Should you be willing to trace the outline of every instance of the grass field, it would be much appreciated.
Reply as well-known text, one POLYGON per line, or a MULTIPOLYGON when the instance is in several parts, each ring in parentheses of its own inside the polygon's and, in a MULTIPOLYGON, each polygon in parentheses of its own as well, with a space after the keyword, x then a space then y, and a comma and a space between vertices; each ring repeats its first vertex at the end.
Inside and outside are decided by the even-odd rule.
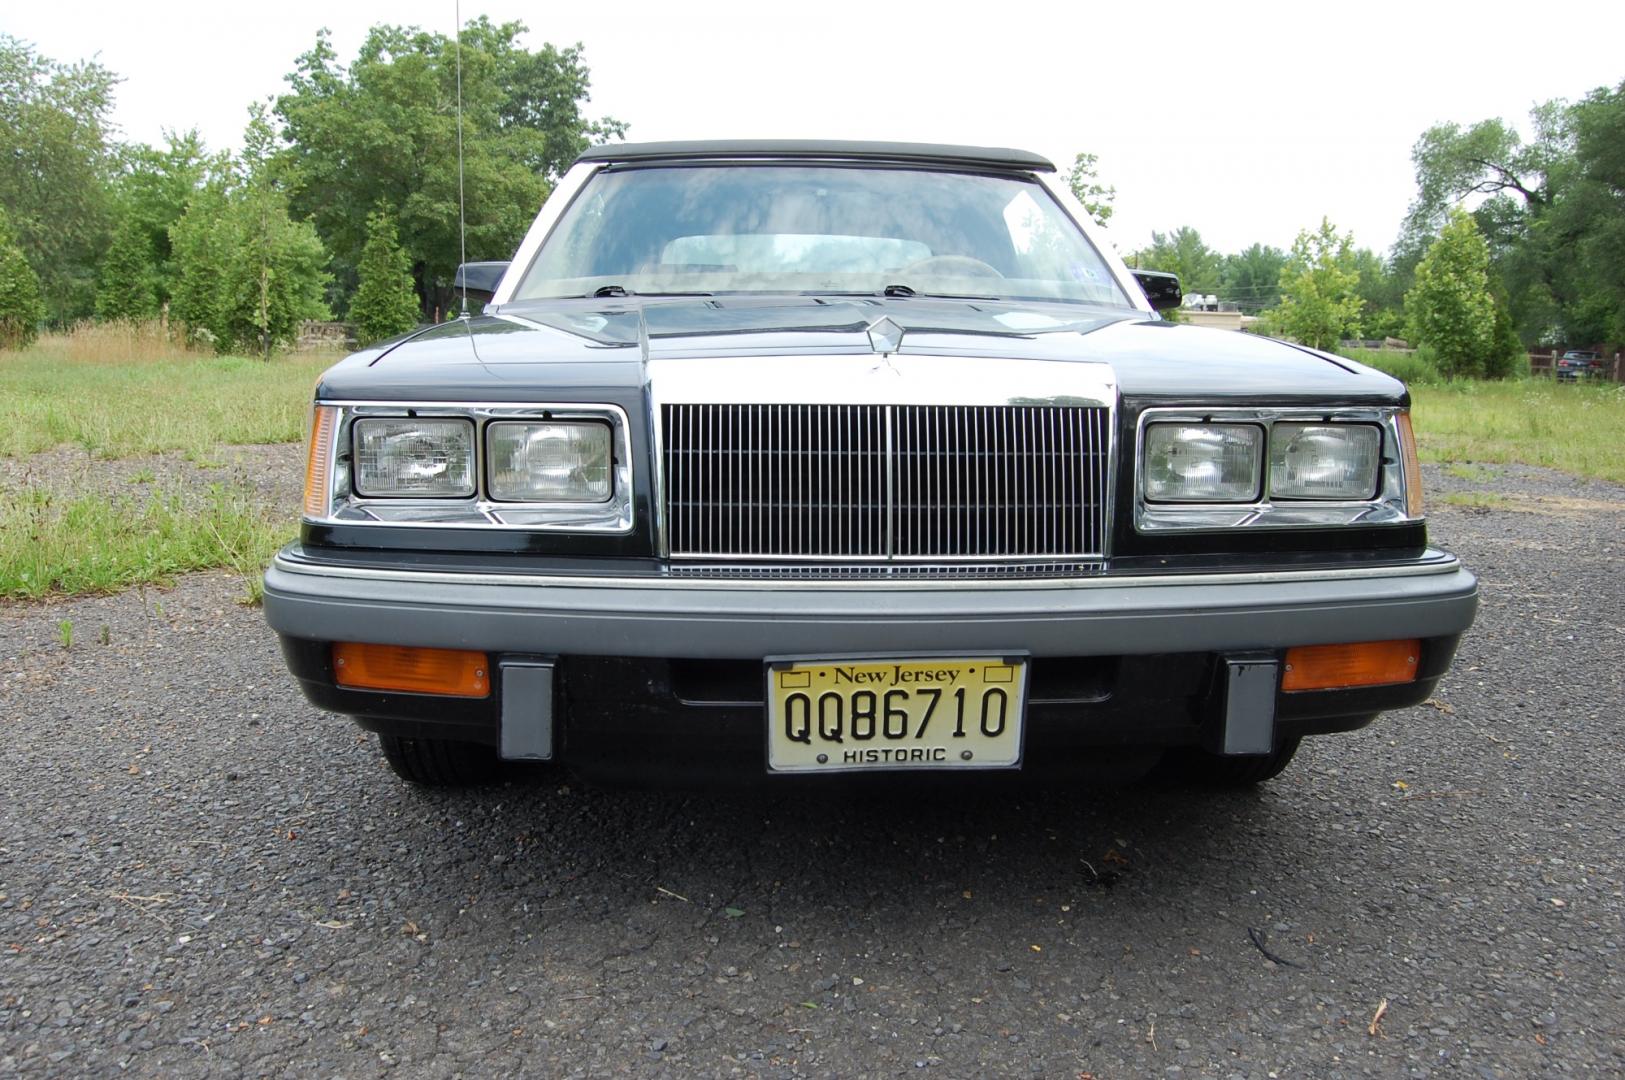
POLYGON ((1543 378, 1495 383, 1459 382, 1413 388, 1413 420, 1423 460, 1438 462, 1517 463, 1549 467, 1580 476, 1625 483, 1625 455, 1620 444, 1625 435, 1625 386, 1609 383, 1585 384, 1561 383, 1543 378))
MULTIPOLYGON (((0 354, 0 457, 25 460, 28 455, 67 444, 100 458, 131 458, 170 450, 207 464, 232 445, 296 442, 303 436, 313 380, 335 358, 329 354, 279 357, 267 362, 189 352, 142 328, 95 327, 50 337, 20 354, 0 354)), ((21 491, 0 491, 0 597, 27 598, 112 591, 198 569, 227 568, 243 575, 247 597, 257 598, 260 571, 278 545, 297 531, 290 507, 270 504, 248 487, 209 483, 180 488, 150 483, 99 492, 43 481, 31 470, 29 484, 21 491)), ((1526 380, 1501 383, 1445 383, 1413 386, 1415 426, 1424 460, 1452 464, 1453 475, 1465 476, 1480 463, 1541 465, 1588 477, 1625 482, 1625 456, 1617 446, 1625 430, 1625 387, 1526 380)))
POLYGON ((336 359, 332 354, 298 354, 262 360, 178 351, 173 345, 153 344, 132 332, 95 334, 90 330, 47 337, 21 353, 0 355, 0 455, 15 457, 65 444, 78 446, 98 456, 119 457, 173 450, 204 461, 222 445, 288 442, 300 439, 308 418, 310 394, 316 376, 336 359))

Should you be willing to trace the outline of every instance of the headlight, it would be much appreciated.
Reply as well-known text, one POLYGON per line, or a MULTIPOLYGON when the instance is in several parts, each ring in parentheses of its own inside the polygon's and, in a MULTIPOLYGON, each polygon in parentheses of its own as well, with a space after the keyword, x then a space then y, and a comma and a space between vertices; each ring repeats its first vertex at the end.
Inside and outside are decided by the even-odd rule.
POLYGON ((1301 423, 1276 423, 1272 429, 1270 455, 1270 492, 1272 498, 1358 501, 1371 499, 1376 492, 1380 465, 1381 431, 1373 425, 1332 425, 1301 423))
POLYGON ((354 483, 358 494, 369 497, 467 497, 474 494, 473 422, 463 419, 378 418, 357 420, 353 425, 355 453, 354 483))
POLYGON ((596 422, 515 422, 492 422, 487 429, 489 460, 489 493, 492 500, 520 502, 605 502, 612 494, 612 442, 610 425, 596 422))
POLYGON ((1167 423, 1149 425, 1145 430, 1145 499, 1154 502, 1220 503, 1254 501, 1259 494, 1264 436, 1262 427, 1250 424, 1189 424, 1167 423))

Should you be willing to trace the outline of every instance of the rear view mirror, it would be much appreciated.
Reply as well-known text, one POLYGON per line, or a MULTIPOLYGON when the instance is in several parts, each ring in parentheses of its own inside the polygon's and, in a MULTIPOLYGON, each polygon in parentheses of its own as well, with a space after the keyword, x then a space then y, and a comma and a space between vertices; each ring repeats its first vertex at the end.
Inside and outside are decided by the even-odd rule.
POLYGON ((1165 311, 1179 307, 1184 299, 1177 275, 1160 271, 1133 269, 1131 272, 1143 291, 1150 305, 1157 311, 1165 311))

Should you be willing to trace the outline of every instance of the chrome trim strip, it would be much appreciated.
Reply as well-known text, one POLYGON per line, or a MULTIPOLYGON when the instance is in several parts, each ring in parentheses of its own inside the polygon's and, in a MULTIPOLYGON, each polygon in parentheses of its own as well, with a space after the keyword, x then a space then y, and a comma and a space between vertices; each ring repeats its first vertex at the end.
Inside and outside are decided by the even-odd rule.
POLYGON ((336 565, 306 561, 297 552, 297 544, 279 551, 272 564, 279 570, 308 576, 355 580, 386 580, 395 582, 580 588, 663 589, 695 589, 737 591, 932 591, 995 590, 1016 591, 1209 585, 1213 586, 1316 582, 1445 575, 1459 571, 1462 565, 1455 555, 1430 549, 1420 562, 1382 566, 1301 570, 1141 575, 1110 574, 1081 577, 1041 577, 1029 579, 872 579, 766 579, 705 578, 657 575, 629 576, 595 576, 544 574, 506 574, 481 571, 412 571, 336 565))
POLYGON ((1142 533, 1225 532, 1235 528, 1281 530, 1285 529, 1407 525, 1425 519, 1408 515, 1402 452, 1397 423, 1399 407, 1326 408, 1164 407, 1144 410, 1140 415, 1135 436, 1133 506, 1135 530, 1142 533), (1148 424, 1168 422, 1236 422, 1256 424, 1265 428, 1260 499, 1242 503, 1150 503, 1144 496, 1144 443, 1148 424), (1271 442, 1274 424, 1283 422, 1340 423, 1376 425, 1383 431, 1378 493, 1374 499, 1350 501, 1312 500, 1271 501, 1269 489, 1271 442))

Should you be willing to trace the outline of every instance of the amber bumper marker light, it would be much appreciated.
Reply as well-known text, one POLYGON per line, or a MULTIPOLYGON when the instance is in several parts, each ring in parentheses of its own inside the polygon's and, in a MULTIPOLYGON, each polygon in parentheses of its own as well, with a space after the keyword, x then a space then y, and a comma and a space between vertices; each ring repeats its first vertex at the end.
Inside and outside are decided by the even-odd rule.
POLYGON ((1420 656, 1420 642, 1414 639, 1362 643, 1293 647, 1286 652, 1281 687, 1284 692, 1294 692, 1409 683, 1416 680, 1420 656))
POLYGON ((332 651, 334 678, 338 685, 356 689, 387 690, 472 698, 487 697, 490 691, 489 659, 484 652, 356 643, 334 643, 332 651))

